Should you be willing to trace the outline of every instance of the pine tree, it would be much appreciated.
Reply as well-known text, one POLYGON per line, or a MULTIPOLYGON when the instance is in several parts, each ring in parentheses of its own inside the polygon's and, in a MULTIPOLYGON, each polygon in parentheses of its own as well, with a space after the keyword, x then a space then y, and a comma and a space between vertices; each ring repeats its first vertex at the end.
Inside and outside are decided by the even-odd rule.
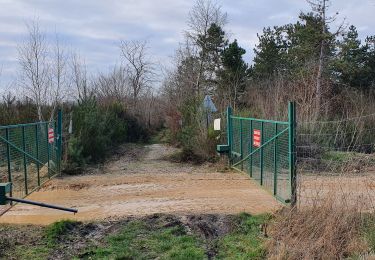
POLYGON ((358 38, 358 33, 355 26, 350 26, 348 31, 341 42, 338 43, 338 54, 336 59, 334 63, 334 69, 337 80, 340 85, 362 88, 366 88, 368 84, 365 74, 366 74, 366 64, 367 46, 362 46, 361 42, 358 38))
POLYGON ((218 91, 221 96, 221 99, 227 100, 228 103, 234 108, 235 108, 239 101, 239 99, 243 93, 245 89, 246 81, 248 77, 249 73, 248 66, 243 59, 243 55, 246 53, 245 49, 241 48, 238 44, 237 40, 234 41, 228 45, 228 47, 223 50, 221 54, 222 66, 218 74, 219 74, 220 82, 218 91))
POLYGON ((258 79, 262 79, 270 77, 277 73, 286 69, 285 59, 286 49, 286 42, 283 36, 284 28, 275 26, 272 30, 270 27, 263 29, 263 34, 258 36, 259 43, 254 50, 255 53, 254 64, 251 69, 254 77, 258 79))

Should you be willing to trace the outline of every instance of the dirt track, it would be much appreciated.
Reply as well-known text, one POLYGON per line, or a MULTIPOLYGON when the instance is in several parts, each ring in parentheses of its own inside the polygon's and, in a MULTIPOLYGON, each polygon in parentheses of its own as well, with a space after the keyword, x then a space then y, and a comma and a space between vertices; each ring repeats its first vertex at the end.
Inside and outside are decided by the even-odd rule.
POLYGON ((79 213, 75 215, 54 210, 27 205, 18 204, 0 218, 0 223, 21 223, 48 224, 61 219, 91 220, 114 219, 126 216, 139 216, 157 213, 173 213, 177 214, 204 213, 232 213, 247 212, 253 214, 275 211, 280 205, 274 198, 243 174, 232 172, 219 173, 212 165, 194 166, 190 164, 184 164, 172 163, 164 158, 176 150, 165 145, 155 144, 146 146, 127 145, 121 148, 116 157, 97 169, 92 169, 89 174, 78 176, 67 176, 55 179, 46 184, 41 190, 30 195, 28 199, 70 207, 78 208, 79 213))

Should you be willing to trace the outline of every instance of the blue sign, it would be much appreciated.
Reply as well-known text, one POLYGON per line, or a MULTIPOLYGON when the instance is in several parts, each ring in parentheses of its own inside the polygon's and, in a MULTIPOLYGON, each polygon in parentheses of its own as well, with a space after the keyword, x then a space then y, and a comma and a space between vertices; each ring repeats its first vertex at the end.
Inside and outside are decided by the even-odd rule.
POLYGON ((208 95, 206 95, 204 99, 204 100, 203 104, 204 108, 210 112, 217 112, 216 106, 214 104, 210 96, 208 95))

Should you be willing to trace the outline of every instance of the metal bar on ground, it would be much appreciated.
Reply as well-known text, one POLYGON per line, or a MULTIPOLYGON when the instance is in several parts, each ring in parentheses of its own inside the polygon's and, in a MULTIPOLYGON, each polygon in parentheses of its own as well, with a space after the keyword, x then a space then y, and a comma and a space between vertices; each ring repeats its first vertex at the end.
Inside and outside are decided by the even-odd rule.
POLYGON ((7 200, 15 202, 29 204, 38 206, 43 207, 55 209, 65 211, 76 213, 79 211, 76 209, 68 208, 54 205, 43 203, 33 201, 29 200, 14 198, 10 197, 6 197, 6 201, 7 200))

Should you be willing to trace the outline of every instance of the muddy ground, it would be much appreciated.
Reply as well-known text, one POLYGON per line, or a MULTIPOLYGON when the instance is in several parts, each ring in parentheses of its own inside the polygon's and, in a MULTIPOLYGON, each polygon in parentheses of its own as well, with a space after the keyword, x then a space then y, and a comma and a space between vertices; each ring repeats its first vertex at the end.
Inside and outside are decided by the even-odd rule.
POLYGON ((47 259, 65 259, 80 258, 90 259, 91 250, 95 248, 106 246, 108 236, 118 233, 132 221, 142 221, 150 231, 160 229, 172 227, 180 227, 188 234, 196 236, 202 241, 206 258, 211 259, 215 257, 219 250, 217 240, 237 229, 239 217, 232 215, 213 214, 193 215, 179 216, 164 214, 154 214, 148 216, 136 219, 131 217, 115 221, 106 221, 86 223, 80 222, 72 222, 64 233, 59 235, 56 239, 56 243, 52 246, 47 246, 45 237, 46 231, 43 226, 31 225, 0 225, 0 230, 3 235, 0 238, 0 258, 12 259, 16 259, 20 258, 25 259, 32 256, 43 256, 43 250, 48 249, 48 254, 45 255, 47 259), (39 252, 34 255, 25 255, 22 251, 22 247, 28 248, 33 247, 39 252))
POLYGON ((47 183, 42 189, 29 195, 28 199, 70 207, 76 208, 80 211, 76 215, 55 210, 22 204, 16 205, 0 218, 0 223, 35 224, 45 225, 63 219, 72 219, 81 221, 114 220, 132 216, 144 216, 157 213, 184 215, 195 214, 234 214, 242 212, 256 214, 275 211, 281 206, 271 195, 261 188, 245 174, 229 171, 222 172, 220 167, 211 164, 197 165, 170 162, 169 157, 178 151, 174 148, 163 144, 142 145, 128 144, 120 147, 112 158, 102 165, 88 169, 84 175, 58 177, 47 183))

